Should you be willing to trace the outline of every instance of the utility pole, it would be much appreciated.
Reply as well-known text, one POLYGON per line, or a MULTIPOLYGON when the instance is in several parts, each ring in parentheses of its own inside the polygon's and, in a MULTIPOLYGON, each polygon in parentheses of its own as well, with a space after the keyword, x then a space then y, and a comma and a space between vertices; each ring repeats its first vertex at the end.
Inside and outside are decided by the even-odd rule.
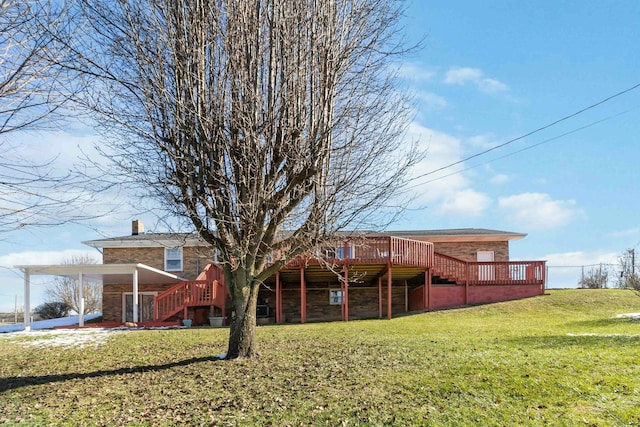
POLYGON ((14 324, 17 324, 18 322, 18 311, 17 304, 18 300, 18 296, 16 293, 15 297, 14 308, 14 324))

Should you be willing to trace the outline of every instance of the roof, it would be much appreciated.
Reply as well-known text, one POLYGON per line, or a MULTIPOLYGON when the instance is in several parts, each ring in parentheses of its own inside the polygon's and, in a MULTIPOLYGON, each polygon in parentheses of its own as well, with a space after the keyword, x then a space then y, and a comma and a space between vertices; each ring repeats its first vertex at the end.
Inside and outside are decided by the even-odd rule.
MULTIPOLYGON (((381 232, 365 231, 360 232, 352 231, 342 231, 341 235, 350 236, 354 235, 375 236, 390 236, 406 238, 414 238, 419 240, 435 242, 482 241, 506 241, 522 239, 527 234, 498 230, 473 228, 457 229, 421 230, 398 230, 381 232)), ((208 244, 195 233, 140 233, 142 234, 86 241, 82 243, 95 248, 116 248, 149 247, 208 246, 208 244)))
POLYGON ((527 234, 514 232, 489 229, 471 228, 465 228, 463 229, 418 230, 400 231, 389 231, 385 233, 396 237, 415 238, 421 240, 428 240, 432 242, 448 242, 471 241, 503 241, 518 240, 524 238, 527 234))
POLYGON ((13 266, 22 270, 30 275, 51 275, 72 277, 77 278, 78 274, 82 273, 84 278, 90 280, 103 280, 106 276, 112 281, 124 284, 133 283, 133 273, 137 271, 139 284, 170 284, 177 283, 184 280, 178 276, 140 263, 129 263, 127 264, 73 264, 51 265, 18 265, 13 266))
POLYGON ((125 236, 85 241, 81 243, 96 248, 109 248, 132 247, 166 247, 170 248, 174 247, 195 246, 207 246, 208 244, 195 233, 143 233, 136 235, 127 235, 125 236))

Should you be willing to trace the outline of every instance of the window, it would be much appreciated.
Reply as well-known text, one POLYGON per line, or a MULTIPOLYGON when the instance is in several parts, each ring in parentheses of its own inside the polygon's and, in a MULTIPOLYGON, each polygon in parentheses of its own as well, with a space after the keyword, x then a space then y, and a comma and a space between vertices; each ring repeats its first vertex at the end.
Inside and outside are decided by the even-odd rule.
POLYGON ((183 271, 183 253, 182 248, 165 248, 165 271, 183 271))
POLYGON ((322 247, 321 252, 325 258, 331 260, 336 259, 334 260, 339 260, 347 258, 352 259, 354 258, 355 247, 349 245, 346 249, 346 258, 345 255, 345 246, 339 246, 337 247, 322 247))
MULTIPOLYGON (((139 292, 138 311, 138 322, 149 322, 154 320, 154 299, 157 293, 155 292, 139 292)), ((133 294, 126 291, 123 295, 123 305, 122 318, 123 322, 133 322, 133 294)))
POLYGON ((343 300, 343 291, 341 290, 334 289, 329 291, 330 306, 331 305, 341 305, 343 300))
MULTIPOLYGON (((488 281, 495 280, 495 266, 490 264, 484 264, 478 266, 478 279, 482 281, 488 281)), ((494 251, 477 251, 477 261, 481 263, 484 262, 494 262, 494 258, 495 256, 494 251)))
POLYGON ((338 259, 343 259, 347 258, 350 259, 354 258, 354 251, 353 247, 349 246, 347 247, 346 256, 345 255, 345 247, 341 246, 343 247, 336 247, 335 250, 335 258, 338 259))

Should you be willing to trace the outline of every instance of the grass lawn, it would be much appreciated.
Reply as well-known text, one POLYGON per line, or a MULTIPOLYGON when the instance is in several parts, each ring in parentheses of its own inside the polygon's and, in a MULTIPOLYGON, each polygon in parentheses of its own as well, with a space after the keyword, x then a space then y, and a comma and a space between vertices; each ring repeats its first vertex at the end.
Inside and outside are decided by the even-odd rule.
POLYGON ((640 322, 616 317, 620 313, 640 313, 640 294, 622 290, 562 290, 531 299, 381 320, 258 327, 258 338, 261 354, 256 360, 220 361, 213 356, 226 352, 227 329, 195 328, 190 329, 114 332, 84 347, 33 346, 34 336, 0 334, 0 424, 53 425, 445 425, 455 426, 570 425, 603 426, 640 425, 640 322))

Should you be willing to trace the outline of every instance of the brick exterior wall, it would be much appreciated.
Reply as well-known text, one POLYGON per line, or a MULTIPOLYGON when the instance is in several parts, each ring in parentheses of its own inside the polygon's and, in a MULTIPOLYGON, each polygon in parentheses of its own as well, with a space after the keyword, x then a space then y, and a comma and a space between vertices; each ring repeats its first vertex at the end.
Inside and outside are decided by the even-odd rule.
POLYGON ((467 261, 473 262, 477 261, 477 251, 494 251, 494 261, 509 261, 509 246, 507 241, 503 242, 442 242, 434 243, 434 251, 440 253, 467 261))
MULTIPOLYGON (((530 285, 493 285, 469 286, 468 293, 468 302, 467 298, 465 286, 459 285, 435 285, 431 287, 430 294, 431 301, 430 305, 432 309, 439 309, 465 305, 466 304, 478 304, 489 303, 512 300, 536 296, 545 294, 542 285, 530 285)), ((409 302, 410 310, 424 310, 423 299, 424 286, 420 286, 409 293, 409 302)))
MULTIPOLYGON (((314 283, 307 286, 306 301, 307 322, 328 321, 341 321, 341 305, 330 305, 329 290, 339 290, 339 283, 319 285, 314 283)), ((349 289, 349 320, 378 318, 379 314, 378 286, 352 285, 349 289)), ((282 290, 282 309, 284 322, 291 323, 300 322, 300 313, 301 293, 299 284, 285 284, 282 290)), ((392 315, 406 312, 405 291, 404 282, 394 282, 392 286, 392 315)), ((267 299, 273 323, 275 316, 275 290, 262 289, 259 296, 259 301, 263 302, 267 299)), ((382 302, 383 306, 382 317, 387 318, 387 288, 385 282, 382 289, 382 302)))
MULTIPOLYGON (((129 293, 133 291, 131 284, 111 284, 105 283, 103 286, 103 299, 102 303, 103 321, 106 322, 122 322, 123 293, 129 293)), ((154 285, 144 284, 139 286, 139 293, 152 292, 160 293, 174 285, 154 285)))
MULTIPOLYGON (((150 248, 147 247, 143 248, 104 248, 103 253, 103 264, 122 263, 141 263, 160 270, 164 270, 164 248, 160 247, 156 247, 150 248)), ((204 268, 213 258, 213 250, 208 247, 183 247, 183 271, 171 271, 170 273, 192 280, 196 278, 204 268)))

